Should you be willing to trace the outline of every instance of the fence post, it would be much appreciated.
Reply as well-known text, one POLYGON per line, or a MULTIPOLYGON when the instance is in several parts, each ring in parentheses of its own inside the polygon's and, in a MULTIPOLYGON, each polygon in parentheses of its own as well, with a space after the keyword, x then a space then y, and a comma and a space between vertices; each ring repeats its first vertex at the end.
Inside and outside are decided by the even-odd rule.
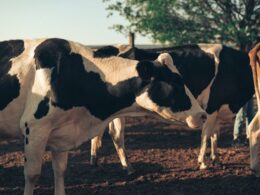
POLYGON ((132 48, 136 47, 135 46, 135 42, 134 44, 135 38, 135 34, 133 32, 129 32, 129 46, 132 48))

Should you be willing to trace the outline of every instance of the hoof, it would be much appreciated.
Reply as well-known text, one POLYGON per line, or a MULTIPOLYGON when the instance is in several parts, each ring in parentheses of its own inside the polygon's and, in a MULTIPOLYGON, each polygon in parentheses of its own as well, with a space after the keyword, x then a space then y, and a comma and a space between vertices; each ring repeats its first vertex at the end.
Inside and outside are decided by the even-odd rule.
POLYGON ((99 166, 98 165, 97 160, 98 162, 98 158, 95 156, 91 156, 90 162, 90 166, 91 165, 95 167, 99 166))
POLYGON ((133 175, 135 173, 135 169, 134 168, 130 166, 127 170, 127 174, 129 175, 133 175))
POLYGON ((127 175, 133 175, 135 173, 135 169, 130 165, 127 167, 122 167, 124 168, 122 169, 127 171, 127 175))
POLYGON ((207 169, 207 165, 206 164, 202 162, 203 163, 200 163, 199 169, 202 170, 203 170, 207 169))
POLYGON ((219 161, 213 161, 212 164, 213 166, 220 167, 224 165, 219 161))
POLYGON ((219 158, 216 158, 212 159, 212 165, 215 166, 221 166, 222 164, 219 160, 219 158))

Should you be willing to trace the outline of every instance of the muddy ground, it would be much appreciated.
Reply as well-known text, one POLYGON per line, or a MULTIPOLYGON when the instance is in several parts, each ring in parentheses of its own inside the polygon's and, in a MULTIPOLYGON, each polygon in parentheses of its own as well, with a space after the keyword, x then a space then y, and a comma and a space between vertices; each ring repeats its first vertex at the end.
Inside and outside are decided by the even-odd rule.
MULTIPOLYGON (((100 153, 99 168, 92 168, 89 163, 90 153, 90 142, 71 152, 65 180, 67 194, 97 194, 108 195, 161 194, 172 194, 176 195, 197 194, 260 194, 260 178, 255 178, 251 173, 249 166, 249 151, 247 146, 236 148, 231 146, 232 134, 232 125, 227 125, 221 131, 219 142, 220 165, 213 165, 207 157, 207 161, 210 165, 208 170, 199 171, 197 163, 197 156, 199 151, 200 141, 200 130, 192 130, 172 125, 168 125, 151 118, 139 118, 137 119, 128 119, 126 134, 126 146, 129 159, 136 171, 133 175, 129 176, 122 170, 110 137, 105 135, 102 149, 100 153)), ((0 194, 22 194, 24 184, 23 171, 23 165, 24 161, 23 152, 23 144, 20 140, 7 143, 6 141, 0 142, 0 194)), ((40 179, 36 188, 36 194, 53 194, 53 175, 51 167, 50 154, 46 153, 43 160, 45 161, 40 179)))

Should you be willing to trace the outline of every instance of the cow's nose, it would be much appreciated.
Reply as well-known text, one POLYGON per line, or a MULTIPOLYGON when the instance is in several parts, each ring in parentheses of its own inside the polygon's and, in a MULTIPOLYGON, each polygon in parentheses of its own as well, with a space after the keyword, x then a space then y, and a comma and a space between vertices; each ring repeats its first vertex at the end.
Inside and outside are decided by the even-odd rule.
POLYGON ((203 114, 202 112, 200 117, 203 122, 204 123, 207 119, 207 114, 203 112, 203 114))

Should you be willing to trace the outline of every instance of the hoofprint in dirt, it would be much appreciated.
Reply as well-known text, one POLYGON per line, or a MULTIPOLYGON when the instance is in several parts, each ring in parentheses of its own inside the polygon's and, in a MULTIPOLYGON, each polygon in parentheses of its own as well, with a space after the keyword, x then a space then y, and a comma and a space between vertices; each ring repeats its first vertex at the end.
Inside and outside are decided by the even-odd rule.
MULTIPOLYGON (((141 117, 143 118, 127 119, 126 138, 126 146, 129 159, 136 170, 135 175, 129 176, 122 170, 112 142, 109 137, 105 137, 102 148, 100 152, 99 167, 95 168, 91 167, 89 163, 90 151, 90 142, 87 143, 75 151, 70 152, 69 163, 65 181, 67 194, 109 194, 113 195, 126 194, 132 195, 137 194, 223 194, 260 194, 260 178, 253 177, 249 168, 249 151, 247 146, 237 148, 231 147, 232 133, 232 126, 228 125, 221 130, 219 147, 220 159, 221 164, 215 165, 211 164, 208 170, 199 170, 197 166, 197 156, 199 151, 200 137, 200 130, 192 130, 177 126, 165 124, 153 118, 141 117)), ((23 145, 21 141, 13 141, 9 142, 3 141, 0 144, 0 194, 22 194, 24 185, 23 172, 24 157, 23 154, 23 145)), ((51 166, 51 157, 48 151, 44 157, 45 161, 35 194, 53 194, 53 174, 51 166)))

